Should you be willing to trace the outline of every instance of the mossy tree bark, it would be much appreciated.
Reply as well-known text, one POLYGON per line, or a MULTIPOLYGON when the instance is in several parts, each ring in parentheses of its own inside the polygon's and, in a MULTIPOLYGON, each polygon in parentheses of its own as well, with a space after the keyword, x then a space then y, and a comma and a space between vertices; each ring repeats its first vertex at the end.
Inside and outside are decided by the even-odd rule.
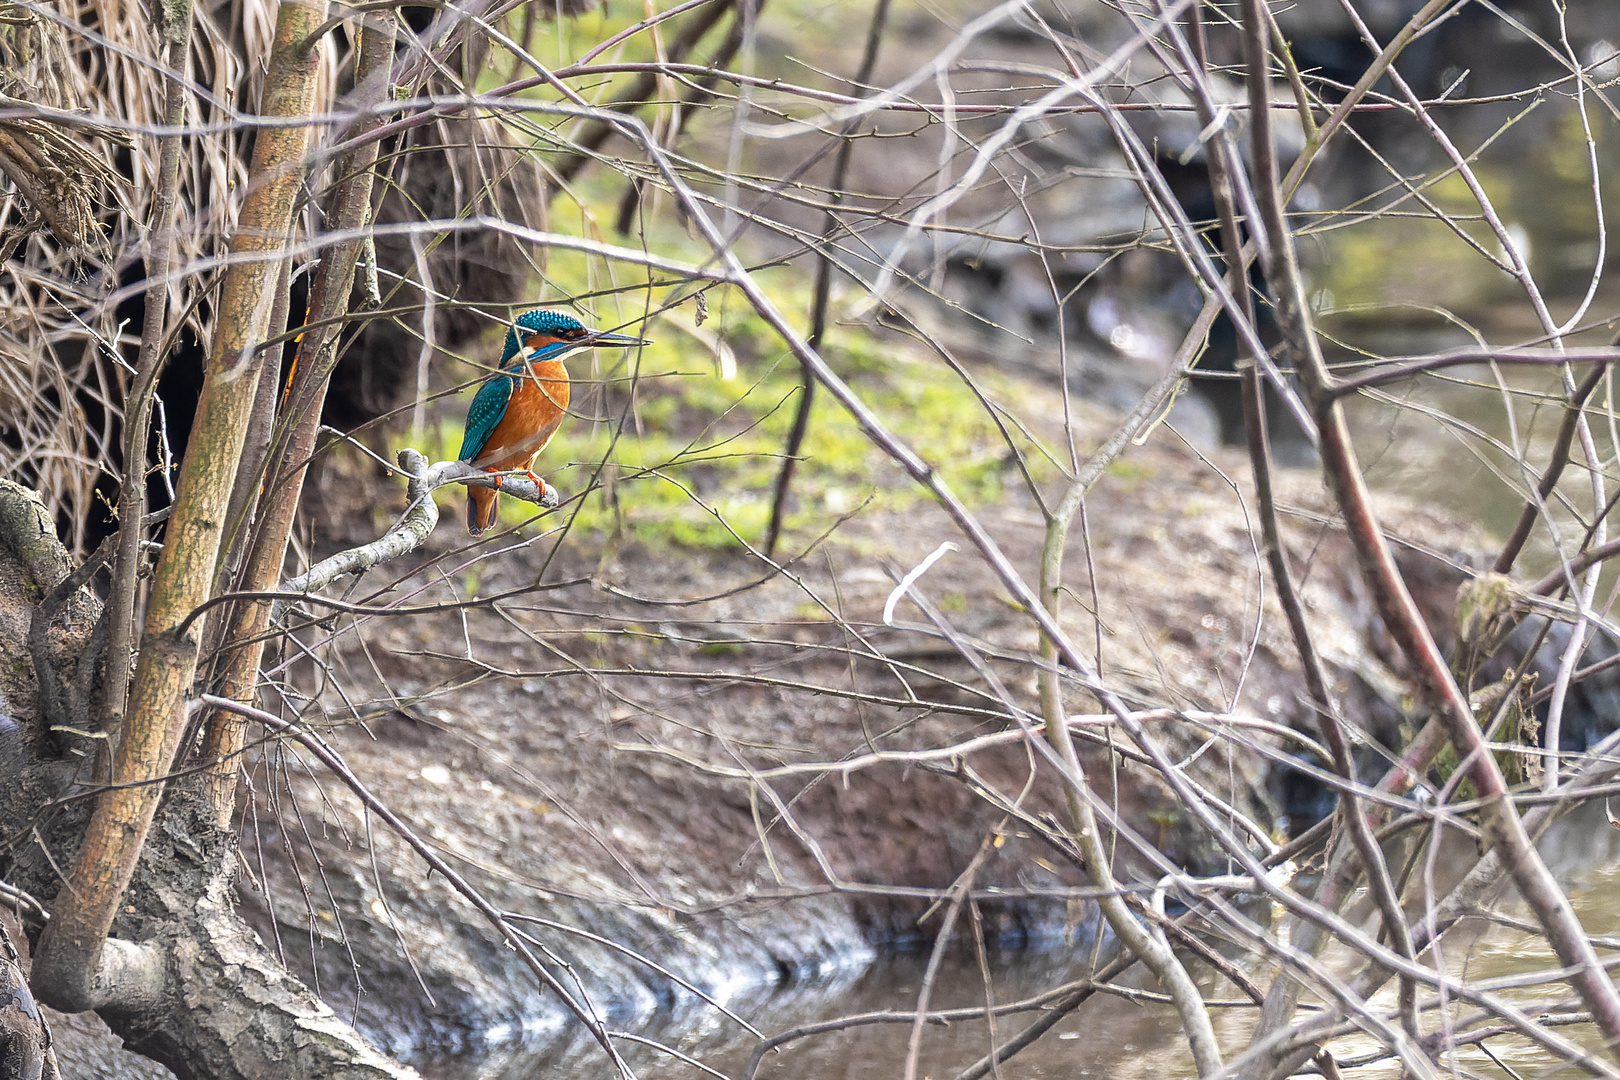
MULTIPOLYGON (((227 503, 242 453, 252 392, 265 356, 260 351, 289 234, 293 203, 303 174, 308 129, 297 125, 262 127, 255 141, 250 184, 231 244, 232 262, 222 282, 215 336, 180 482, 154 578, 124 726, 117 734, 111 787, 99 797, 78 855, 41 940, 33 980, 43 1001, 76 1012, 104 1004, 98 973, 117 907, 134 871, 185 724, 185 698, 195 672, 201 626, 190 614, 212 595, 227 503)), ((325 19, 325 3, 282 4, 261 113, 268 118, 301 118, 312 112, 317 54, 306 38, 325 19)))
MULTIPOLYGON (((334 233, 348 237, 325 251, 312 289, 305 331, 300 340, 293 378, 278 431, 281 452, 271 457, 272 466, 264 484, 258 528, 238 590, 259 593, 277 588, 307 469, 314 450, 327 389, 337 358, 338 332, 351 295, 356 265, 364 243, 360 238, 370 218, 378 142, 367 137, 385 122, 379 107, 388 96, 395 39, 395 15, 390 11, 369 15, 360 32, 355 91, 351 102, 360 117, 349 135, 362 143, 339 161, 335 174, 340 178, 327 215, 334 233)), ((247 705, 253 703, 271 608, 269 601, 245 602, 234 613, 226 641, 236 646, 226 653, 221 694, 247 705)), ((208 721, 202 757, 209 762, 208 795, 216 819, 224 826, 233 816, 240 753, 245 745, 246 721, 238 714, 216 709, 208 721)))
MULTIPOLYGON (((205 799, 165 788, 186 724, 205 619, 193 614, 216 593, 228 506, 247 438, 248 415, 266 358, 265 342, 288 254, 294 206, 305 175, 309 127, 298 123, 268 123, 256 135, 250 177, 216 304, 216 328, 202 391, 150 596, 123 725, 113 734, 112 784, 100 792, 82 826, 58 814, 57 851, 76 851, 35 948, 31 985, 40 1001, 68 1011, 97 1010, 134 1045, 186 1077, 326 1076, 385 1077, 413 1075, 375 1051, 298 982, 286 974, 231 908, 230 885, 235 864, 235 839, 216 827, 205 799), (165 795, 163 828, 152 825, 165 795)), ((325 0, 282 2, 260 112, 267 120, 297 120, 313 113, 320 46, 313 35, 327 20, 325 0)), ((66 577, 64 558, 42 560, 35 548, 54 543, 47 518, 28 493, 9 484, 0 496, 17 511, 0 547, 19 573, 0 575, 0 605, 22 618, 66 577)), ((36 799, 35 812, 72 786, 77 770, 57 759, 39 712, 28 718, 15 692, 7 700, 27 720, 19 792, 36 799)), ((85 592, 74 597, 80 625, 94 622, 98 605, 85 592)))
MULTIPOLYGON (((241 1078, 272 1076, 342 1077, 346 1080, 381 1080, 415 1075, 382 1056, 282 967, 230 905, 236 859, 235 839, 214 826, 203 801, 182 795, 166 804, 141 853, 134 877, 95 976, 98 1010, 129 1047, 163 1062, 180 1077, 241 1078)), ((0 695, 7 710, 0 718, 0 788, 11 797, 0 801, 0 835, 37 834, 40 851, 68 851, 86 821, 76 801, 61 797, 71 792, 78 768, 64 756, 43 718, 22 628, 28 625, 35 608, 69 576, 70 561, 52 532, 49 516, 39 495, 0 478, 0 695)), ((66 660, 82 647, 101 611, 87 590, 79 590, 53 621, 53 655, 66 660)), ((54 874, 46 856, 14 861, 12 884, 41 891, 54 874)), ((0 1045, 0 1073, 11 1063, 0 1045)), ((36 961, 32 986, 41 987, 36 961)))

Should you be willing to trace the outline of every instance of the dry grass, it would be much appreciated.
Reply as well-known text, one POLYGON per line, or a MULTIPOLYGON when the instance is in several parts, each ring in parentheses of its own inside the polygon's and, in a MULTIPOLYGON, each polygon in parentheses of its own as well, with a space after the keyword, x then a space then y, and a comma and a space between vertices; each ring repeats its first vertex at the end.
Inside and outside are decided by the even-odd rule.
MULTIPOLYGON (((7 256, 0 284, 0 462, 6 473, 43 491, 71 548, 82 549, 100 475, 121 476, 120 425, 124 385, 137 340, 139 297, 120 291, 126 281, 139 280, 144 223, 150 218, 157 179, 158 145, 150 130, 160 121, 164 90, 156 36, 146 12, 138 5, 63 2, 7 6, 0 16, 0 52, 4 57, 0 91, 48 109, 121 119, 121 129, 48 122, 12 111, 0 131, 34 134, 34 145, 51 153, 33 160, 47 184, 33 194, 17 177, 0 196, 0 248, 7 256), (84 215, 70 222, 51 212, 52 195, 84 215), (99 36, 107 47, 85 47, 99 36)), ((271 5, 256 0, 233 8, 243 14, 242 27, 217 27, 202 9, 187 74, 202 87, 180 174, 178 256, 182 268, 217 252, 244 174, 229 102, 246 100, 257 69, 240 61, 233 39, 252 43, 271 19, 271 5)), ((183 294, 181 279, 171 284, 173 307, 199 337, 207 335, 208 309, 183 294)))

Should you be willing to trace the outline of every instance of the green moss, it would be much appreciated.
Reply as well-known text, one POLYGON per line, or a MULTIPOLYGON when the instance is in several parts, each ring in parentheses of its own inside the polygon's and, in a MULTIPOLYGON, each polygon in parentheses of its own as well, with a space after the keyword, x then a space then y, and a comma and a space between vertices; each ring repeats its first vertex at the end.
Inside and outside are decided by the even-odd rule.
MULTIPOLYGON (((427 425, 423 433, 424 445, 418 448, 431 461, 453 460, 458 457, 463 438, 464 423, 462 419, 446 415, 436 423, 427 425)), ((469 402, 472 390, 467 391, 469 402)))
MULTIPOLYGON (((781 459, 801 393, 800 370, 779 337, 734 290, 715 288, 706 292, 708 319, 693 333, 691 283, 649 288, 633 269, 577 251, 550 248, 534 296, 542 306, 581 297, 580 314, 602 326, 638 326, 643 313, 684 297, 676 319, 652 319, 644 331, 656 343, 640 351, 593 354, 571 360, 576 411, 535 467, 566 496, 584 495, 583 502, 547 519, 548 528, 570 519, 575 542, 600 544, 608 536, 649 544, 727 550, 764 540, 781 459), (736 357, 734 377, 723 376, 712 345, 722 340, 736 357)), ((999 497, 1013 455, 981 402, 950 368, 914 343, 840 322, 838 292, 823 354, 877 414, 971 504, 999 497)), ((862 432, 825 390, 816 396, 814 415, 794 478, 784 547, 821 533, 839 516, 868 503, 896 510, 925 497, 862 432)), ((552 204, 548 229, 610 241, 625 178, 609 168, 583 171, 552 204)), ((565 20, 536 19, 529 40, 533 55, 563 64, 640 19, 640 9, 614 7, 565 20)), ((635 240, 661 256, 702 263, 711 253, 667 212, 668 196, 649 191, 635 240)), ((835 47, 842 30, 826 13, 855 11, 853 0, 810 9, 776 9, 771 32, 802 35, 796 44, 835 47)), ((753 275, 795 327, 809 324, 810 286, 801 267, 762 268, 753 275)), ((435 433, 437 460, 456 455, 468 389, 451 412, 455 420, 435 433)), ((615 48, 614 60, 652 60, 651 36, 643 32, 615 48)), ((589 88, 593 98, 605 99, 634 76, 623 74, 589 88)), ((487 362, 499 353, 499 333, 493 332, 470 356, 487 362)), ((534 510, 504 499, 501 512, 508 525, 534 510)), ((991 396, 1014 392, 993 374, 981 375, 991 396)), ((475 379, 481 370, 468 364, 448 373, 456 379, 475 379)), ((511 75, 497 64, 483 79, 493 86, 511 75)), ((536 152, 549 158, 556 144, 537 136, 536 152)), ((685 119, 689 130, 706 122, 701 110, 685 119)), ((530 96, 552 100, 556 92, 537 85, 530 96)), ((802 68, 779 72, 800 79, 802 68)))
POLYGON ((1154 474, 1153 465, 1130 457, 1126 456, 1117 458, 1106 466, 1105 474, 1127 493, 1133 490, 1143 481, 1151 478, 1154 474))
MULTIPOLYGON (((1325 241, 1329 253, 1313 282, 1330 296, 1332 306, 1342 311, 1363 311, 1385 317, 1405 311, 1410 318, 1422 309, 1468 310, 1483 298, 1498 298, 1511 287, 1510 279, 1443 223, 1428 218, 1394 217, 1369 222, 1329 235, 1325 241)), ((1475 236, 1485 249, 1494 251, 1499 247, 1494 237, 1475 236)), ((1483 233, 1477 222, 1469 227, 1469 233, 1483 233)))
MULTIPOLYGON (((724 313, 704 326, 726 340, 736 354, 736 374, 724 377, 709 346, 671 322, 655 320, 644 331, 656 341, 636 355, 605 353, 573 360, 576 417, 562 428, 536 468, 567 496, 586 494, 573 523, 577 540, 624 530, 642 544, 725 550, 764 540, 776 478, 802 390, 798 366, 757 318, 734 298, 711 294, 710 311, 724 313)), ((882 341, 859 328, 843 328, 830 337, 824 353, 870 406, 968 501, 981 504, 999 496, 1011 459, 1009 448, 981 403, 957 375, 907 342, 882 341)), ((843 408, 824 392, 818 395, 794 480, 787 532, 809 536, 865 502, 900 509, 925 496, 875 447, 843 408)), ((453 456, 460 444, 459 419, 440 424, 433 434, 440 457, 453 456)), ((797 283, 776 301, 791 310, 802 289, 797 283)), ((503 504, 508 523, 531 508, 503 504)), ((984 377, 991 394, 1003 388, 992 375, 984 377)))

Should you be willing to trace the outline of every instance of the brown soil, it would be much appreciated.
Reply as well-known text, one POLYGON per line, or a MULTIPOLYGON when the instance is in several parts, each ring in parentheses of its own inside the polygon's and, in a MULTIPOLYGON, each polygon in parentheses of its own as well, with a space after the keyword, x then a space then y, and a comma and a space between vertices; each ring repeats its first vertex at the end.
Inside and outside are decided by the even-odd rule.
MULTIPOLYGON (((876 946, 935 933, 937 891, 950 889, 989 837, 996 837, 974 881, 991 933, 1016 941, 1071 939, 1083 931, 1086 908, 1064 896, 1085 879, 1072 860, 976 793, 969 780, 1055 822, 1062 797, 1050 771, 1015 742, 962 759, 877 764, 830 776, 811 770, 753 783, 758 770, 941 747, 1012 727, 986 680, 905 601, 892 628, 879 619, 894 578, 958 532, 935 507, 861 513, 780 576, 748 554, 702 554, 630 545, 604 556, 598 540, 547 537, 554 518, 471 548, 455 524, 443 523, 415 564, 366 579, 349 599, 416 607, 458 599, 469 560, 479 560, 478 595, 509 598, 460 611, 349 620, 303 635, 328 678, 305 657, 277 676, 318 691, 321 731, 372 789, 501 908, 583 929, 633 949, 721 998, 863 964, 876 946)), ((418 1062, 467 1053, 522 1059, 576 1028, 471 908, 329 777, 281 745, 266 748, 254 769, 242 891, 261 928, 334 1005, 387 1047, 418 1062)), ((1243 462, 1228 454, 1196 455, 1163 430, 1099 482, 1072 537, 1067 624, 1113 686, 1137 705, 1222 711, 1309 729, 1286 627, 1262 583, 1243 462)), ((1358 586, 1343 535, 1320 516, 1326 504, 1314 472, 1282 476, 1289 542, 1319 637, 1350 711, 1374 738, 1393 738, 1403 689, 1358 586)), ((1019 707, 1034 710, 1033 628, 975 552, 961 550, 933 567, 920 587, 996 672, 1019 707)), ((643 963, 573 933, 531 926, 615 1025, 693 1015, 695 999, 643 963)), ((1265 760, 1236 744, 1280 745, 1275 736, 1167 720, 1154 728, 1195 779, 1267 825, 1278 819, 1265 760)), ((1099 744, 1125 735, 1089 726, 1088 770, 1128 824, 1180 863, 1207 871, 1225 866, 1142 764, 1111 766, 1099 744)), ((1014 565, 1033 579, 1043 528, 1032 500, 1016 494, 979 512, 1014 565)), ((1476 549, 1471 532, 1429 513, 1391 502, 1386 527, 1436 553, 1476 549)), ((1456 576, 1442 559, 1403 547, 1408 572, 1443 625, 1456 576)), ((1085 413, 1083 429, 1100 442, 1109 418, 1085 413)), ((1072 692, 1071 711, 1096 711, 1087 694, 1072 692)))
MULTIPOLYGON (((539 922, 520 923, 556 963, 554 971, 616 1027, 696 1032, 716 1014, 654 964, 747 1013, 765 989, 849 975, 882 948, 930 938, 942 926, 942 900, 983 852, 971 884, 988 934, 1007 944, 1073 944, 1096 925, 1074 892, 1088 880, 1065 846, 1040 834, 1063 818, 1061 788, 1018 738, 1006 704, 1035 711, 1034 627, 958 531, 932 503, 864 509, 778 574, 753 555, 622 545, 555 529, 567 511, 471 545, 451 512, 423 550, 360 581, 347 598, 370 609, 416 609, 307 625, 270 673, 287 714, 303 716, 384 802, 501 909, 539 922), (973 662, 905 599, 890 626, 880 616, 895 580, 945 540, 959 544, 919 582, 973 662), (934 750, 1001 734, 999 745, 922 761, 872 760, 870 754, 934 750)), ((539 1051, 550 1064, 599 1059, 562 1008, 470 906, 336 780, 287 742, 259 746, 250 769, 240 887, 244 908, 293 969, 384 1047, 437 1075, 527 1076, 539 1051)), ((1104 474, 1071 536, 1066 627, 1112 687, 1134 706, 1228 713, 1251 726, 1159 719, 1151 728, 1192 779, 1267 827, 1281 824, 1268 753, 1299 751, 1259 722, 1311 731, 1289 639, 1256 551, 1245 463, 1232 453, 1197 454, 1163 428, 1104 474)), ((1404 690, 1313 471, 1280 475, 1289 552, 1347 714, 1375 741, 1395 738, 1404 690)), ((1177 863, 1205 872, 1226 867, 1118 731, 1099 716, 1079 729, 1088 774, 1128 827, 1177 863)), ((1470 529, 1395 500, 1385 501, 1385 527, 1416 544, 1399 550, 1435 626, 1448 624, 1458 558, 1480 546, 1470 529)), ((317 530, 330 550, 360 541, 403 504, 403 494, 335 457, 313 486, 317 530)), ((1032 498, 1008 479, 1009 496, 977 511, 1013 565, 1033 579, 1044 528, 1032 498)), ((62 1024, 68 1054, 113 1053, 95 1034, 62 1024)), ((1079 407, 1081 443, 1100 444, 1114 418, 1079 407)), ((1029 386, 1021 415, 1060 416, 1049 390, 1029 386)), ((1121 840, 1120 876, 1158 876, 1121 840)), ((1070 714, 1096 713, 1091 696, 1071 685, 1070 714)))

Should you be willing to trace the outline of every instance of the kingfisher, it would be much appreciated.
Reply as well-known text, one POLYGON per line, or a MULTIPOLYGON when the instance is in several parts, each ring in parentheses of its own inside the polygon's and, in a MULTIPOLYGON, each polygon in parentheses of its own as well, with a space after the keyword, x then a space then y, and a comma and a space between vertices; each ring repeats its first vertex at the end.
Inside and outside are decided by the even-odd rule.
MULTIPOLYGON (((592 347, 633 347, 652 343, 629 335, 588 329, 569 314, 539 309, 520 315, 508 331, 498 372, 480 386, 469 408, 459 460, 493 473, 523 469, 545 497, 551 489, 533 471, 533 462, 554 436, 569 408, 571 383, 563 361, 568 355, 592 347)), ((475 537, 494 525, 497 512, 497 489, 468 485, 467 528, 475 537)))

